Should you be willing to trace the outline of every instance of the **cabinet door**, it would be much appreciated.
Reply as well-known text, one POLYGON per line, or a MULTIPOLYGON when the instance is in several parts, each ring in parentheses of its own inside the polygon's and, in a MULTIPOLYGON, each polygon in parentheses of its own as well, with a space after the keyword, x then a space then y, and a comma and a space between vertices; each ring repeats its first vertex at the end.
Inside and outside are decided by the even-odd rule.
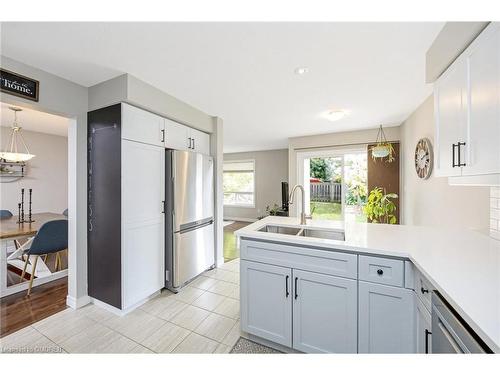
POLYGON ((416 303, 416 330, 415 334, 416 344, 416 352, 420 354, 425 354, 432 353, 431 346, 432 338, 431 340, 432 328, 431 313, 427 309, 419 298, 415 294, 414 296, 416 303))
POLYGON ((157 146, 163 146, 164 132, 164 125, 163 118, 150 112, 122 103, 122 122, 121 126, 122 132, 122 138, 125 139, 140 142, 157 146))
POLYGON ((294 283, 293 292, 293 348, 303 352, 314 353, 357 353, 357 281, 353 280, 293 269, 292 273, 294 283))
POLYGON ((414 304, 413 291, 408 289, 370 283, 359 281, 359 304, 358 308, 359 320, 358 324, 359 334, 359 338, 358 347, 359 353, 415 353, 414 324, 414 304))
POLYGON ((467 150, 470 154, 469 162, 463 170, 463 175, 474 175, 500 173, 500 113, 499 109, 500 103, 500 26, 492 25, 478 37, 477 43, 468 56, 469 78, 469 133, 470 137, 468 141, 470 146, 467 150))
POLYGON ((167 148, 179 150, 188 150, 188 145, 189 129, 188 127, 168 119, 164 119, 165 123, 165 147, 167 148))
POLYGON ((193 151, 208 155, 210 154, 210 138, 208 134, 194 129, 190 129, 191 144, 191 148, 193 151))
POLYGON ((246 332, 277 343, 290 347, 292 346, 292 304, 291 281, 291 269, 241 260, 240 270, 241 295, 240 299, 241 309, 241 329, 246 332))
MULTIPOLYGON (((466 141, 467 111, 466 113, 467 65, 464 59, 455 62, 436 82, 434 86, 434 105, 436 128, 436 139, 435 172, 438 177, 461 176, 461 168, 452 166, 458 163, 458 148, 455 148, 455 158, 453 158, 453 144, 466 141)), ((461 146, 460 162, 465 162, 466 146, 461 146)))
POLYGON ((126 309, 143 300, 160 289, 164 286, 164 216, 163 212, 164 189, 164 148, 125 140, 122 143, 122 271, 122 308, 126 309))

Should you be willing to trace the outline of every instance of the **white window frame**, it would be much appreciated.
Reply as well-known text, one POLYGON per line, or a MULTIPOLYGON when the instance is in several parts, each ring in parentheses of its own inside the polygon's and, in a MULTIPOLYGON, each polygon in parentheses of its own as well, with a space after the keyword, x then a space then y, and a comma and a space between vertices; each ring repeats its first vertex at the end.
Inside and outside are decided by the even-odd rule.
MULTIPOLYGON (((223 205, 224 207, 233 208, 248 208, 255 209, 256 207, 257 202, 256 185, 256 160, 254 159, 240 159, 236 160, 223 160, 223 175, 224 173, 224 164, 227 163, 252 163, 253 165, 253 176, 254 174, 253 183, 253 204, 228 204, 224 203, 224 198, 223 201, 223 205)), ((223 194, 225 193, 223 190, 223 194)))

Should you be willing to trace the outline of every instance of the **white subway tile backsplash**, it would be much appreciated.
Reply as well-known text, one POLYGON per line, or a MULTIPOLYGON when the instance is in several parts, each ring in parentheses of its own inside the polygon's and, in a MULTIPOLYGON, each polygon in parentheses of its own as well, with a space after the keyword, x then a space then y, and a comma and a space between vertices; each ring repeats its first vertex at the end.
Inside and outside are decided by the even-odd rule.
POLYGON ((500 199, 498 198, 490 198, 490 208, 500 208, 499 203, 500 205, 500 199))
POLYGON ((490 190, 490 197, 495 198, 500 198, 500 187, 491 187, 490 190))

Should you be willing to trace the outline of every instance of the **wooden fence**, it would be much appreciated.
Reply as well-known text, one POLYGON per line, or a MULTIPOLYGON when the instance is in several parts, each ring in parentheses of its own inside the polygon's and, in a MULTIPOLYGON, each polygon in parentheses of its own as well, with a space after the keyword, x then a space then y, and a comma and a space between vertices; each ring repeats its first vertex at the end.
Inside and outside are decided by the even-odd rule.
POLYGON ((336 202, 341 203, 341 196, 342 192, 340 183, 335 183, 325 182, 321 183, 319 182, 310 183, 310 201, 323 202, 336 202))

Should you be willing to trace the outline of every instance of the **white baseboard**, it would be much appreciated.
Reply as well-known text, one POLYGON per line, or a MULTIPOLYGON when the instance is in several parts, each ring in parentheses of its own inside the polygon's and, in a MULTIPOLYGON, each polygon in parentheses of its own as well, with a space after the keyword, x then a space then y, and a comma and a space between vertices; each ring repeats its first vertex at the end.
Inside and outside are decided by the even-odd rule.
POLYGON ((233 221, 248 222, 250 223, 258 221, 258 219, 251 218, 233 217, 224 217, 223 220, 226 221, 233 221))
POLYGON ((92 302, 88 295, 76 299, 68 294, 66 300, 66 305, 73 309, 78 309, 92 302))
POLYGON ((161 290, 154 293, 146 298, 131 306, 126 309, 119 309, 106 303, 101 301, 94 298, 90 298, 90 301, 97 306, 102 308, 114 314, 119 316, 123 316, 134 310, 148 301, 160 294, 161 294, 161 290))

